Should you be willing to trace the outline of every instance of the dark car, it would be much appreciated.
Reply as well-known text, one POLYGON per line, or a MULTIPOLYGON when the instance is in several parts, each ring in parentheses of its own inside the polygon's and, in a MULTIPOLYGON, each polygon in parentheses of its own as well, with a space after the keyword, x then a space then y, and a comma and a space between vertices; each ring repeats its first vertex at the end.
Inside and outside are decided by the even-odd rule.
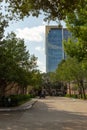
POLYGON ((59 91, 55 94, 58 96, 64 96, 64 93, 61 91, 59 91))

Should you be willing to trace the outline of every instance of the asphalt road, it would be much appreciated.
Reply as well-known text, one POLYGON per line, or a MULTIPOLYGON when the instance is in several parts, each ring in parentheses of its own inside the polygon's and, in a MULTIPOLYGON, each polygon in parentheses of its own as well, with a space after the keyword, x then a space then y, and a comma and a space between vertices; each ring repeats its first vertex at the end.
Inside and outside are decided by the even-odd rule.
POLYGON ((46 97, 46 99, 38 99, 38 103, 37 101, 34 106, 30 109, 25 111, 5 112, 0 112, 0 130, 87 130, 87 101, 80 100, 76 100, 67 98, 59 97, 46 97))

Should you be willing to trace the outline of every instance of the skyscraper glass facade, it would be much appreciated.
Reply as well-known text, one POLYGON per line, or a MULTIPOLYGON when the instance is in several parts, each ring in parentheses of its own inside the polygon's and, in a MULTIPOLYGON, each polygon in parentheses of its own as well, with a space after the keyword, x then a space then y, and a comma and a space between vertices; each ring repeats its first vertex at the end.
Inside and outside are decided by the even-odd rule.
POLYGON ((58 65, 61 61, 61 60, 65 58, 64 50, 62 42, 63 39, 67 39, 68 38, 70 34, 67 29, 59 28, 56 26, 46 26, 46 44, 45 48, 46 52, 46 72, 51 72, 55 71, 58 65))

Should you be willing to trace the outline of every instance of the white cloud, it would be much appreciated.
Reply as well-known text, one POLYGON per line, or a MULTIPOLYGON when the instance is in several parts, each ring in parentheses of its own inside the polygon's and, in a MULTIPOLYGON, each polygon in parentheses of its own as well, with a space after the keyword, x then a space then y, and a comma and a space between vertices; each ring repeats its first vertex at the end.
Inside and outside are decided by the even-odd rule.
POLYGON ((26 43, 27 47, 29 47, 30 50, 30 47, 33 48, 32 51, 35 55, 37 57, 38 54, 37 66, 38 64, 38 69, 42 72, 46 72, 45 65, 45 58, 43 54, 44 54, 44 49, 43 45, 42 44, 44 43, 44 38, 45 30, 45 26, 43 25, 41 26, 40 26, 29 28, 27 27, 22 29, 20 28, 17 29, 16 32, 17 37, 22 38, 26 41, 43 43, 38 45, 39 46, 34 46, 34 44, 29 44, 31 45, 27 44, 27 42, 26 43), (39 52, 43 52, 42 54, 39 52), (41 57, 42 55, 42 59, 41 57))
POLYGON ((32 42, 39 42, 43 41, 45 32, 45 26, 43 25, 44 26, 40 26, 29 28, 27 27, 23 29, 19 28, 18 27, 16 34, 18 35, 16 36, 32 42))
POLYGON ((39 67, 40 71, 45 72, 46 72, 45 63, 38 60, 37 59, 37 64, 39 67))
POLYGON ((44 48, 43 48, 39 46, 38 46, 34 49, 40 52, 44 52, 44 48))
POLYGON ((43 21, 42 24, 45 25, 49 25, 48 22, 43 21))

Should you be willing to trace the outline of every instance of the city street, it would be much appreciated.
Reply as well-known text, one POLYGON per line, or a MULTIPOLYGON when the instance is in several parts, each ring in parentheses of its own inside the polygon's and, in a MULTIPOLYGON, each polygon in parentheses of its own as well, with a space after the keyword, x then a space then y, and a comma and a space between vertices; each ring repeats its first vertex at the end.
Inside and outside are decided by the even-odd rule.
POLYGON ((0 130, 87 130, 87 101, 76 99, 72 99, 61 97, 46 97, 46 99, 36 99, 38 100, 34 105, 33 107, 28 110, 24 111, 4 112, 0 112, 0 130))

